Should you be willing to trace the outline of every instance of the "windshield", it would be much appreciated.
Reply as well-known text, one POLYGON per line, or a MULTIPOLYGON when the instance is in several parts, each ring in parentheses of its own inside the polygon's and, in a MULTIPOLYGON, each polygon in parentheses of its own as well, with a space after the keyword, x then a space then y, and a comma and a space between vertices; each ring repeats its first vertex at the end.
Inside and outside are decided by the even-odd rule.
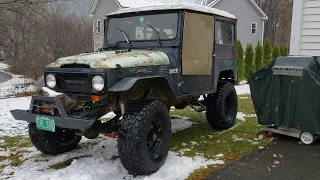
POLYGON ((110 18, 108 26, 107 35, 107 41, 126 41, 123 31, 127 36, 130 41, 158 40, 158 36, 162 40, 176 39, 177 31, 178 13, 169 13, 167 14, 146 15, 140 16, 136 16, 117 18, 110 18))

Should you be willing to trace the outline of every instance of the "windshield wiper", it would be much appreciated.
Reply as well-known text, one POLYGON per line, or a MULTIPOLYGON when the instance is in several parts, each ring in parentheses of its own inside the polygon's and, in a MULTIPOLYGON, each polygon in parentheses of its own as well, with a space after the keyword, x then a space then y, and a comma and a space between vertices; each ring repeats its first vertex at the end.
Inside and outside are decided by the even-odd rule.
POLYGON ((121 29, 117 28, 124 36, 126 40, 130 47, 131 49, 132 47, 132 45, 129 39, 129 35, 125 32, 122 30, 121 29))
POLYGON ((160 32, 159 32, 153 27, 149 24, 147 24, 155 33, 156 36, 159 44, 162 46, 162 42, 160 40, 160 32))

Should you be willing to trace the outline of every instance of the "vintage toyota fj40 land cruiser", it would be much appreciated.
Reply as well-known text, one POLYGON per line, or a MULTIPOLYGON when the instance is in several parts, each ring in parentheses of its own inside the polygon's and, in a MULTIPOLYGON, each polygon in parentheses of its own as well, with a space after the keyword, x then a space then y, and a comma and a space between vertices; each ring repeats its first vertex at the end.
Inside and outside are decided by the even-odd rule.
POLYGON ((139 8, 126 8, 108 15, 105 21, 105 40, 103 48, 98 52, 83 54, 61 58, 46 67, 43 80, 42 92, 32 98, 29 110, 12 110, 11 112, 15 119, 29 121, 29 135, 34 146, 43 153, 50 154, 60 154, 75 149, 82 136, 92 139, 101 134, 116 132, 118 140, 118 150, 120 159, 123 165, 129 172, 140 175, 146 175, 156 172, 165 162, 169 149, 171 138, 171 120, 169 114, 171 105, 178 109, 182 109, 188 106, 199 112, 205 111, 209 123, 212 128, 227 129, 234 125, 237 112, 237 96, 234 86, 237 76, 236 20, 234 16, 226 12, 208 7, 183 5, 178 4, 139 8), (98 118, 112 111, 116 114, 115 118, 103 123, 98 118), (204 100, 199 100, 201 95, 204 100))

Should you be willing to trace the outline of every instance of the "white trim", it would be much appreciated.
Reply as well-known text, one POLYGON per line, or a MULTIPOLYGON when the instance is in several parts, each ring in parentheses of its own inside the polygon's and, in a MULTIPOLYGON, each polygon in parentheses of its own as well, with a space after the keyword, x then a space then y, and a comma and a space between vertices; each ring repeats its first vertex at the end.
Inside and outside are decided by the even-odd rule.
MULTIPOLYGON (((268 17, 262 10, 254 1, 255 0, 249 0, 253 5, 259 12, 263 17, 262 18, 262 19, 267 20, 268 20, 268 17)), ((207 5, 210 7, 212 7, 216 5, 220 0, 215 0, 213 1, 209 4, 207 5)))
POLYGON ((115 1, 119 7, 119 8, 123 8, 123 7, 119 1, 117 0, 115 0, 115 1))
POLYGON ((250 34, 257 34, 257 29, 258 31, 257 25, 258 27, 257 22, 251 22, 250 30, 250 34), (255 25, 255 33, 252 33, 253 28, 252 27, 254 23, 255 25))
POLYGON ((249 0, 255 7, 260 13, 263 17, 261 18, 263 19, 268 20, 268 17, 262 10, 254 1, 255 0, 249 0))
POLYGON ((265 21, 267 20, 261 20, 263 21, 262 26, 262 39, 261 44, 263 47, 264 43, 264 39, 265 27, 265 21))
POLYGON ((94 14, 96 8, 99 2, 99 0, 94 0, 94 1, 89 13, 89 17, 92 17, 94 14))
POLYGON ((299 55, 300 53, 300 43, 302 27, 302 23, 303 9, 304 1, 302 0, 294 0, 293 6, 292 25, 291 31, 290 48, 290 55, 299 55))

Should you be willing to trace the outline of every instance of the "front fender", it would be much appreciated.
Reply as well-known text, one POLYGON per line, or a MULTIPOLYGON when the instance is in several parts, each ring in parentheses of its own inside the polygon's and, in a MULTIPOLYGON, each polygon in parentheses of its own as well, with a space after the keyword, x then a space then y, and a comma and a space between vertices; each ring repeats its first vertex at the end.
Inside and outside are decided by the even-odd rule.
POLYGON ((149 76, 145 77, 126 77, 122 79, 115 84, 110 88, 106 91, 111 92, 121 92, 126 91, 130 89, 134 86, 137 81, 146 79, 159 78, 163 78, 163 76, 149 76))

